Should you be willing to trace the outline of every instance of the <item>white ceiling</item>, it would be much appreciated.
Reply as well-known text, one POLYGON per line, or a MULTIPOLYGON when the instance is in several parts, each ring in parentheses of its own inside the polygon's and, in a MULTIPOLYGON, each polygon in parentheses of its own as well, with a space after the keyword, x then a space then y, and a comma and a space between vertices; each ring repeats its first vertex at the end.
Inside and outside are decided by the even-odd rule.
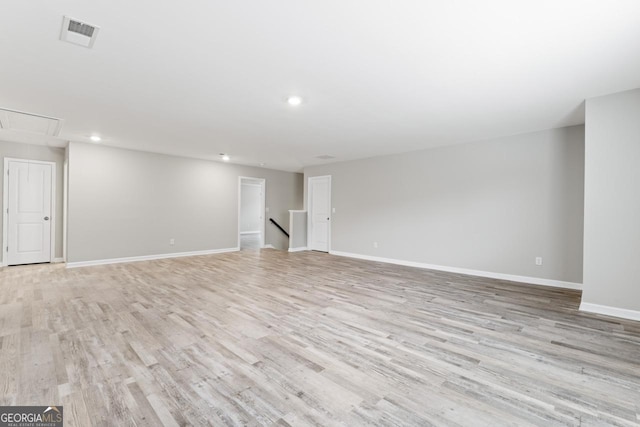
MULTIPOLYGON (((298 171, 304 166, 329 162, 315 157, 328 154, 341 161, 582 123, 584 98, 640 87, 640 0, 427 1, 377 0, 176 1, 140 0, 53 0, 43 1, 3 0, 0 15, 0 107, 63 118, 66 122, 59 139, 39 142, 87 141, 92 132, 102 135, 107 145, 218 160, 220 152, 231 154, 233 162, 298 171), (59 41, 59 35, 63 14, 102 27, 92 50, 59 41), (284 100, 291 94, 301 95, 305 101, 298 109, 288 106, 284 100)), ((0 138, 34 143, 34 137, 0 131, 0 138)))

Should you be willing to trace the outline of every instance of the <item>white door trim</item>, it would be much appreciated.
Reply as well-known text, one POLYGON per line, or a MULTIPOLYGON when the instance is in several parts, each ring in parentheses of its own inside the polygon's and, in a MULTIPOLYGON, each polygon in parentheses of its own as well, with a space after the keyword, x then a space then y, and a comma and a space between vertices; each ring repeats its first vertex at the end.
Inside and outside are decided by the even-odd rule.
POLYGON ((55 228, 56 218, 56 163, 49 161, 41 161, 28 159, 4 157, 3 179, 3 208, 2 215, 3 219, 2 248, 2 262, 0 266, 7 266, 8 220, 7 214, 9 197, 8 191, 9 189, 9 182, 8 178, 9 162, 14 161, 38 164, 50 165, 52 173, 51 182, 51 212, 50 217, 51 225, 50 229, 51 235, 51 243, 50 258, 49 262, 54 262, 55 256, 55 250, 56 244, 55 237, 56 233, 55 228))
POLYGON ((329 195, 328 199, 329 203, 329 216, 330 220, 328 221, 327 252, 331 252, 332 218, 332 205, 331 201, 332 187, 332 175, 325 175, 321 176, 308 177, 307 188, 307 223, 307 247, 310 251, 313 245, 312 244, 313 229, 312 220, 312 188, 311 183, 313 180, 328 179, 329 187, 329 195))
POLYGON ((241 239, 241 234, 240 230, 241 226, 241 206, 242 184, 243 180, 250 180, 254 182, 247 183, 261 186, 261 207, 262 221, 260 221, 260 232, 261 238, 260 245, 261 249, 265 247, 266 219, 266 178, 259 178, 244 176, 238 176, 238 210, 237 233, 237 247, 239 251, 241 247, 240 241, 241 239), (255 180, 259 182, 259 184, 255 184, 255 180))

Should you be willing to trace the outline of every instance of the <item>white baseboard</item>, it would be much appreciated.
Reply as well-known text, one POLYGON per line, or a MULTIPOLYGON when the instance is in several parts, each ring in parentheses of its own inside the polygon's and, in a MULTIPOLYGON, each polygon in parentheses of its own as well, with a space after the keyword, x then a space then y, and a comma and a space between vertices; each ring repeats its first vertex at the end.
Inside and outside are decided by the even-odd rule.
POLYGON ((435 265, 417 262, 393 259, 336 251, 328 252, 333 255, 360 259, 372 261, 388 263, 406 266, 469 275, 496 279, 531 284, 577 290, 582 290, 582 284, 578 283, 531 277, 482 271, 463 268, 435 265))
POLYGON ((258 229, 258 231, 248 231, 240 232, 240 235, 257 234, 260 234, 261 233, 258 229))
POLYGON ((638 321, 640 321, 640 311, 638 311, 596 304, 581 302, 579 309, 581 311, 592 313, 601 314, 621 318, 638 321))
POLYGON ((66 268, 74 268, 92 266, 111 264, 144 261, 183 257, 215 254, 239 251, 239 248, 229 248, 197 251, 174 253, 141 256, 118 258, 86 261, 74 262, 67 262, 66 268))
POLYGON ((266 249, 277 249, 271 244, 266 244, 261 248, 266 249))
POLYGON ((290 248, 289 247, 288 252, 294 252, 305 251, 309 248, 305 247, 299 247, 295 248, 290 248))

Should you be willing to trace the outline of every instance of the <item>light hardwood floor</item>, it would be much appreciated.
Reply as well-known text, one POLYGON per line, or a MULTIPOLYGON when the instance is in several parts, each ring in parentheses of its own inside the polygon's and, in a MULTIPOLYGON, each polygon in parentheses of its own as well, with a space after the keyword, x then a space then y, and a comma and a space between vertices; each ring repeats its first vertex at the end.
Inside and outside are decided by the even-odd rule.
POLYGON ((66 426, 286 425, 354 426, 365 425, 399 426, 412 425, 493 426, 640 425, 640 324, 578 312, 579 292, 375 263, 309 252, 292 253, 266 250, 65 270, 63 264, 0 268, 0 405, 64 405, 66 426))

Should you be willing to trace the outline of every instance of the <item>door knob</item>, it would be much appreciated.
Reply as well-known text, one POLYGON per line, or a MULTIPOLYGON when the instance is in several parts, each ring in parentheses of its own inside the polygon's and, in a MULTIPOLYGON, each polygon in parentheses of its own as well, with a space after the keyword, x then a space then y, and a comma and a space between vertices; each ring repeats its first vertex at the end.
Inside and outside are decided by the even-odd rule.
POLYGON ((49 219, 48 215, 47 217, 46 215, 44 218, 45 221, 48 221, 49 219))

